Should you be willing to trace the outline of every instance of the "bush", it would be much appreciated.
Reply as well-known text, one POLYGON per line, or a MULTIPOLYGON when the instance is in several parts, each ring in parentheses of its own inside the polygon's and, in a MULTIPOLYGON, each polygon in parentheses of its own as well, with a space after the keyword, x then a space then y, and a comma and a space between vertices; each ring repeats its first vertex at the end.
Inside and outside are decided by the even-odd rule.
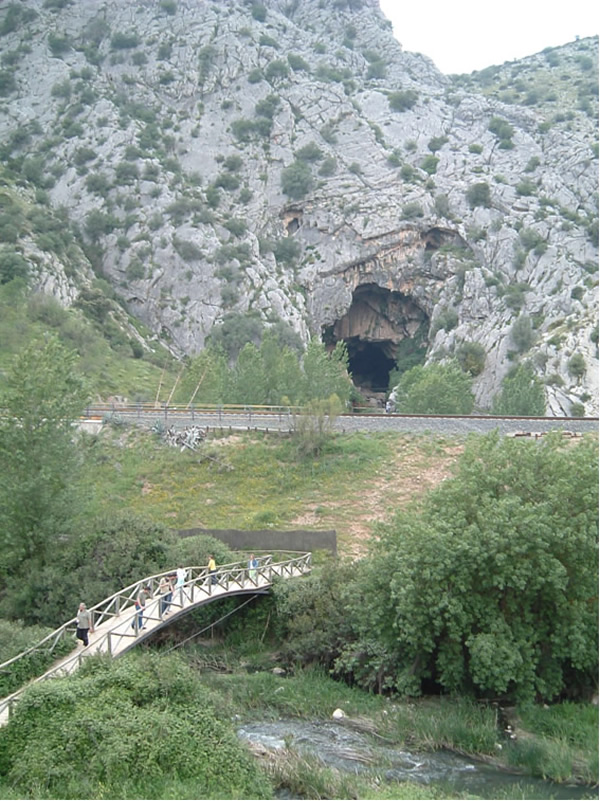
POLYGON ((272 246, 276 261, 289 265, 294 263, 300 254, 301 250, 300 244, 294 239, 290 237, 285 237, 274 242, 272 246))
POLYGON ((492 204, 489 184, 486 182, 478 182, 469 187, 466 193, 467 200, 472 209, 479 206, 487 208, 492 204))
POLYGON ((579 380, 585 375, 587 368, 584 356, 580 353, 575 353, 570 359, 567 365, 568 370, 571 375, 579 380))
POLYGON ((193 242, 176 238, 173 238, 173 246, 180 257, 187 262, 196 261, 200 260, 203 256, 202 250, 193 242))
POLYGON ((123 49, 134 49, 140 44, 140 40, 138 34, 132 31, 133 32, 116 32, 111 38, 111 48, 116 50, 123 49))
POLYGON ((439 159, 433 155, 430 154, 425 157, 421 163, 421 168, 426 172, 431 175, 435 174, 439 161, 439 159))
POLYGON ((280 60, 274 60, 269 63, 265 69, 265 78, 269 81, 273 81, 279 78, 285 78, 289 73, 289 68, 287 62, 280 60))
POLYGON ((444 309, 436 316, 434 324, 432 327, 432 338, 438 330, 443 329, 448 332, 454 329, 458 323, 458 315, 455 309, 451 308, 444 309))
POLYGON ((414 107, 418 99, 418 95, 416 91, 412 90, 402 90, 400 91, 393 92, 388 95, 388 100, 390 107, 393 111, 402 112, 406 111, 414 107))
POLYGON ((5 284, 15 279, 27 279, 29 271, 29 263, 20 253, 7 249, 5 249, 0 252, 0 284, 5 284))
POLYGON ((170 793, 187 798, 192 793, 200 797, 268 798, 271 789, 248 750, 239 741, 227 715, 223 719, 212 697, 197 674, 176 657, 134 654, 118 660, 90 660, 71 678, 37 684, 21 700, 11 721, 0 733, 3 755, 3 771, 11 785, 25 797, 36 796, 41 786, 53 797, 166 797, 170 793), (73 771, 76 753, 86 766, 85 771, 73 771), (227 770, 216 770, 215 765, 227 765, 227 770))
POLYGON ((403 374, 396 389, 396 407, 399 412, 419 414, 459 414, 468 415, 473 411, 474 399, 470 389, 471 380, 458 366, 451 364, 432 364, 425 366, 415 366, 403 374))
POLYGON ((290 165, 282 170, 281 177, 281 187, 283 192, 291 198, 295 200, 301 199, 311 191, 313 187, 313 179, 310 167, 303 161, 296 160, 290 165))
POLYGON ((473 377, 480 375, 485 366, 486 354, 484 347, 480 343, 474 342, 469 342, 465 341, 460 344, 456 351, 456 357, 461 369, 473 377))
POLYGON ((429 141, 428 146, 429 150, 434 153, 441 149, 448 141, 448 137, 444 136, 437 136, 439 137, 434 137, 429 141))
POLYGON ((415 219, 423 216, 424 212, 421 206, 418 202, 410 202, 402 205, 402 214, 404 219, 415 219))
POLYGON ((368 595, 363 595, 351 608, 360 620, 360 640, 347 646, 355 661, 376 669, 378 658, 384 670, 390 662, 389 682, 401 692, 419 692, 428 680, 441 684, 445 691, 521 700, 552 699, 568 688, 595 686, 597 666, 597 548, 598 460, 597 445, 590 439, 575 447, 563 443, 559 433, 544 440, 543 444, 506 438, 497 432, 468 441, 454 478, 444 482, 428 496, 422 512, 403 512, 380 534, 376 560, 366 577, 372 581, 368 595))
POLYGON ((526 364, 520 364, 508 373, 503 380, 501 392, 493 399, 492 408, 494 414, 503 415, 526 416, 544 416, 546 405, 545 400, 544 385, 534 373, 530 365, 526 364))
POLYGON ((511 327, 510 336, 519 353, 524 353, 530 349, 534 343, 536 338, 532 323, 531 318, 526 315, 520 315, 511 327))
POLYGON ((536 193, 537 189, 537 185, 529 179, 524 179, 518 183, 516 187, 516 191, 519 196, 530 196, 536 193))
POLYGON ((314 141, 313 141, 299 149, 295 154, 296 159, 302 161, 311 162, 320 161, 323 157, 323 152, 314 141))
POLYGON ((308 63, 299 55, 293 53, 289 53, 287 57, 290 67, 295 71, 310 71, 310 67, 308 63))

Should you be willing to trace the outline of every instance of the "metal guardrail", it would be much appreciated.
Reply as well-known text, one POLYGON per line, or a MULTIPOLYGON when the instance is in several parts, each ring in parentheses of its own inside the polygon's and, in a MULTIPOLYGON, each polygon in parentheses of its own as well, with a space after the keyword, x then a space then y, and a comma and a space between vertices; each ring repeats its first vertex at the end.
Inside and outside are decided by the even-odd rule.
MULTIPOLYGON (((100 653, 118 656, 139 642, 138 620, 135 602, 142 589, 149 586, 156 610, 156 615, 144 614, 144 620, 164 622, 162 596, 154 597, 162 577, 171 576, 176 572, 172 569, 142 579, 117 592, 89 609, 95 630, 107 622, 113 623, 87 648, 62 659, 42 675, 29 681, 17 691, 0 700, 0 724, 12 710, 24 690, 32 684, 59 675, 66 675, 77 669, 85 658, 100 653)), ((217 593, 221 597, 229 594, 259 592, 269 588, 274 577, 291 578, 309 573, 311 569, 311 553, 303 553, 275 563, 270 555, 257 557, 257 569, 249 569, 246 561, 232 563, 222 566, 212 575, 206 566, 193 566, 185 568, 187 579, 182 587, 174 589, 170 607, 189 610, 213 598, 217 593)), ((0 665, 0 671, 9 669, 15 662, 35 652, 52 652, 61 640, 73 634, 76 629, 76 618, 72 618, 35 645, 0 665)))
MULTIPOLYGON (((114 403, 90 403, 82 413, 81 418, 91 418, 124 414, 122 415, 142 417, 148 415, 155 417, 160 415, 168 419, 169 415, 194 419, 195 415, 207 414, 221 416, 239 415, 256 416, 270 415, 282 418, 290 418, 307 413, 304 406, 295 406, 236 404, 176 404, 141 402, 135 403, 114 403)), ((580 421, 598 422, 598 417, 555 417, 512 415, 508 416, 482 413, 474 413, 469 415, 455 414, 386 413, 384 409, 355 405, 351 409, 336 416, 341 417, 370 416, 374 417, 443 420, 474 420, 549 421, 557 422, 580 421)))

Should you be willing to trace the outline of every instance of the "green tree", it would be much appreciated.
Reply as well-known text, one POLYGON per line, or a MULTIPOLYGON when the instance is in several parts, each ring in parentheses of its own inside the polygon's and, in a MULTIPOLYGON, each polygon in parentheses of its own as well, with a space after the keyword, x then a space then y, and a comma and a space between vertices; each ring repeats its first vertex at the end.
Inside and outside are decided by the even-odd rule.
POLYGON ((343 410, 341 402, 337 395, 333 394, 329 399, 311 399, 294 418, 294 435, 299 455, 303 457, 315 457, 323 450, 325 446, 333 437, 335 421, 343 410))
POLYGON ((382 529, 371 568, 385 574, 369 592, 369 599, 359 596, 353 606, 362 647, 352 643, 346 656, 355 660, 360 652, 368 662, 368 642, 376 639, 394 655, 394 669, 388 675, 388 682, 402 691, 419 693, 423 680, 430 677, 448 691, 507 696, 516 700, 553 699, 566 688, 584 690, 594 685, 598 660, 598 561, 598 456, 596 444, 589 438, 576 447, 566 446, 559 434, 547 437, 542 444, 506 438, 497 433, 469 440, 454 479, 445 482, 428 497, 422 513, 400 513, 393 524, 382 529))
POLYGON ((260 350, 266 374, 266 402, 273 405, 280 405, 285 403, 296 406, 301 396, 302 386, 302 375, 300 367, 300 360, 298 352, 282 344, 276 331, 268 331, 264 338, 260 350))
POLYGON ((421 414, 469 414, 473 411, 474 400, 471 390, 471 379, 455 364, 437 364, 422 366, 415 366, 402 375, 396 389, 396 407, 399 412, 421 414))
POLYGON ((222 349, 215 347, 207 347, 189 361, 183 376, 177 395, 177 402, 191 404, 197 403, 216 404, 225 402, 229 370, 225 353, 222 349))
POLYGON ((302 198, 312 190, 314 184, 310 166, 305 161, 297 160, 281 171, 281 187, 283 192, 291 198, 296 200, 302 198))
POLYGON ((493 399, 492 410, 494 414, 502 415, 531 416, 544 416, 546 407, 544 386, 540 379, 535 375, 530 365, 526 364, 521 364, 507 374, 503 380, 501 392, 493 399))
POLYGON ((336 395, 344 407, 348 405, 352 389, 352 383, 348 373, 348 356, 346 347, 343 341, 338 342, 333 350, 328 353, 324 345, 313 339, 309 344, 303 358, 302 367, 304 375, 302 397, 306 402, 313 399, 324 400, 336 395))
POLYGON ((464 341, 458 347, 456 353, 457 360, 463 370, 473 377, 479 375, 483 370, 485 366, 486 354, 484 347, 479 343, 471 341, 464 341))
POLYGON ((75 370, 76 354, 65 349, 55 337, 48 337, 45 341, 32 343, 16 356, 6 376, 0 400, 3 413, 0 419, 0 536, 1 540, 0 575, 10 571, 29 572, 38 569, 44 562, 48 552, 67 531, 74 508, 73 484, 77 462, 76 450, 73 439, 73 421, 81 414, 87 395, 83 380, 75 370))
POLYGON ((479 206, 484 207, 490 207, 492 203, 489 184, 486 182, 480 182, 470 185, 466 193, 467 200, 472 209, 479 206))
POLYGON ((231 403, 260 405, 265 404, 267 395, 267 377, 264 362, 259 348, 252 343, 247 343, 241 350, 231 373, 231 384, 229 392, 229 398, 231 403))

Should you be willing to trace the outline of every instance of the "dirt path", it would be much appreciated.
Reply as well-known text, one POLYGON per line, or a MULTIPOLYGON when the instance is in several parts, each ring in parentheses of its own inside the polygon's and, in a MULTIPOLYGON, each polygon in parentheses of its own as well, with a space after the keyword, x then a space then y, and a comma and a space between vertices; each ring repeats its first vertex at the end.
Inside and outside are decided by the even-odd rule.
POLYGON ((429 491, 451 475, 453 466, 463 449, 462 445, 450 444, 443 446, 438 445, 434 453, 427 455, 408 444, 398 449, 384 467, 375 473, 371 480, 357 488, 356 502, 330 501, 322 502, 317 509, 309 510, 290 521, 291 526, 302 526, 326 529, 333 528, 337 531, 338 551, 341 556, 356 558, 364 555, 376 524, 391 519, 395 511, 422 497, 429 491))

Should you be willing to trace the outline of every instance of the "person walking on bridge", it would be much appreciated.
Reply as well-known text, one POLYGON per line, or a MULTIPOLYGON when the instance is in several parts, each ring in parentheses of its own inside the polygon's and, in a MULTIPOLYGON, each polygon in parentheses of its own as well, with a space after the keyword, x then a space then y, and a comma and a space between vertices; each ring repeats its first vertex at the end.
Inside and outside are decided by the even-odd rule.
POLYGON ((210 554, 208 560, 208 570, 210 577, 210 583, 213 585, 217 583, 216 570, 216 562, 212 554, 210 554))
POLYGON ((250 580, 254 583, 256 583, 256 578, 258 565, 258 561, 252 552, 248 561, 248 572, 250 580))
MULTIPOLYGON (((151 598, 150 586, 145 586, 140 592, 136 600, 135 605, 137 612, 137 631, 147 628, 143 624, 144 609, 146 605, 147 600, 151 598)), ((136 628, 136 618, 132 623, 132 627, 136 628)))
POLYGON ((89 643, 88 638, 88 632, 94 633, 91 613, 86 608, 86 604, 81 601, 77 615, 77 624, 76 635, 77 639, 81 640, 84 646, 87 647, 89 643))

